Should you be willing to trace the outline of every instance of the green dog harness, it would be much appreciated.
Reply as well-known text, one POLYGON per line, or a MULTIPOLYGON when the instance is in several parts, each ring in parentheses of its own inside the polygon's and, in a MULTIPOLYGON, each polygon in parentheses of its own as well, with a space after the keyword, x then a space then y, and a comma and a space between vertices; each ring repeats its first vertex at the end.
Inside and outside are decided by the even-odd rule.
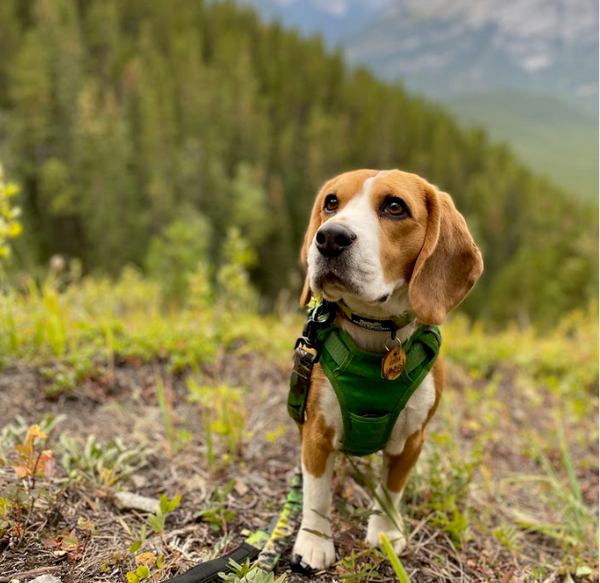
POLYGON ((316 349, 317 355, 307 353, 296 345, 296 361, 292 375, 288 400, 288 412, 297 422, 303 423, 311 369, 313 364, 319 361, 335 392, 340 405, 343 423, 342 452, 351 455, 364 456, 383 449, 386 445, 398 417, 416 390, 430 371, 439 353, 442 335, 437 327, 424 325, 418 328, 403 345, 406 356, 406 362, 401 375, 395 380, 389 380, 381 377, 381 363, 383 355, 365 351, 356 346, 348 333, 334 325, 330 324, 316 332, 312 348, 316 349), (299 352, 305 354, 304 367, 297 365, 301 359, 299 352))

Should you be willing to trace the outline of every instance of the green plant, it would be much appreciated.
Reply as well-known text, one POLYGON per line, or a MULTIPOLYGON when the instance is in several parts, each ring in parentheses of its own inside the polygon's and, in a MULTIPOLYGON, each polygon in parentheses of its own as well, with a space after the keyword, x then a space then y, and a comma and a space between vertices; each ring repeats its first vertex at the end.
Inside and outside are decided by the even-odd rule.
POLYGON ((240 456, 242 452, 243 442, 246 435, 245 424, 247 416, 247 411, 244 396, 242 389, 230 387, 226 385, 208 386, 199 384, 191 377, 188 381, 189 394, 188 401, 200 403, 207 448, 207 456, 210 463, 214 465, 218 461, 226 465, 231 462, 233 456, 240 456), (215 453, 213 437, 216 435, 225 447, 225 451, 219 459, 215 453))
POLYGON ((139 534, 135 538, 134 542, 132 542, 129 549, 129 553, 132 554, 136 553, 141 547, 147 537, 147 531, 146 526, 147 525, 143 524, 140 529, 139 534))
POLYGON ((213 530, 227 532, 227 523, 237 515, 237 512, 226 507, 226 500, 233 489, 235 485, 235 480, 231 480, 221 489, 216 488, 207 502, 202 509, 198 512, 196 516, 207 522, 213 530))
POLYGON ((200 214, 193 209, 187 209, 182 218, 178 218, 167 225, 159 236, 155 236, 150 242, 146 259, 146 264, 150 275, 160 282, 163 294, 164 301, 167 305, 171 303, 183 304, 188 295, 191 276, 197 268, 198 264, 206 261, 208 257, 208 249, 212 233, 211 223, 204 215, 200 214))
POLYGON ((336 571, 339 573, 340 579, 349 583, 367 583, 374 579, 379 579, 380 575, 378 568, 383 560, 379 552, 375 549, 368 549, 367 551, 357 552, 353 549, 336 564, 336 571))
POLYGON ((255 310, 258 303, 258 297, 250 282, 248 270, 256 261, 255 253, 242 236, 239 228, 233 227, 228 230, 224 249, 225 263, 217 270, 217 304, 220 314, 224 317, 228 314, 248 310, 255 310))
MULTIPOLYGON (((165 523, 167 515, 176 509, 181 501, 181 496, 177 496, 170 501, 166 494, 162 494, 156 513, 148 515, 148 523, 153 531, 161 536, 164 532, 165 523)), ((150 576, 149 567, 155 565, 159 570, 164 565, 164 556, 160 555, 158 557, 149 551, 136 557, 136 562, 144 563, 137 568, 135 573, 130 571, 127 574, 127 580, 131 583, 136 583, 150 576)), ((129 534, 134 534, 135 539, 131 544, 129 548, 129 553, 134 554, 140 549, 147 537, 147 531, 145 523, 142 525, 137 536, 133 532, 124 522, 122 524, 129 534)))
POLYGON ((147 458, 153 451, 141 445, 133 449, 128 449, 119 437, 102 444, 98 442, 96 435, 90 435, 82 447, 78 440, 64 432, 60 437, 60 441, 63 451, 61 461, 70 481, 84 480, 107 490, 114 486, 116 482, 137 471, 147 464, 147 458))
POLYGON ((435 510, 429 519, 430 524, 447 532, 457 548, 461 548, 468 533, 469 523, 469 511, 468 498, 469 488, 475 472, 481 463, 482 449, 481 444, 476 444, 468 455, 460 450, 460 439, 447 433, 432 433, 425 445, 426 454, 417 466, 408 484, 405 500, 419 496, 427 500, 427 508, 435 510))
POLYGON ((148 516, 148 522, 156 534, 163 534, 165 524, 166 516, 176 508, 181 501, 181 496, 177 496, 170 501, 165 493, 161 496, 159 508, 158 508, 156 513, 148 516))
MULTIPOLYGON (((21 415, 16 415, 13 423, 7 424, 0 432, 0 456, 4 457, 18 442, 23 441, 31 426, 26 421, 21 415)), ((39 431, 47 435, 54 431, 59 424, 66 419, 66 415, 62 414, 56 416, 52 415, 47 415, 41 418, 36 425, 39 429, 39 431)))
POLYGON ((55 466, 55 457, 50 449, 42 449, 41 444, 45 442, 47 435, 40 429, 39 425, 32 425, 27 430, 26 434, 20 443, 14 445, 11 457, 6 461, 0 459, 0 466, 6 464, 13 468, 16 477, 16 481, 9 483, 8 487, 3 490, 3 496, 0 500, 0 537, 7 535, 20 539, 25 535, 33 517, 36 502, 42 498, 49 506, 53 503, 52 482, 55 466))
POLYGON ((586 560, 589 550, 593 544, 597 524, 590 510, 584 502, 574 465, 562 427, 558 432, 558 444, 565 478, 561 478, 546 455, 535 441, 531 442, 533 457, 540 465, 544 471, 544 475, 540 476, 529 475, 512 478, 508 481, 519 483, 535 482, 540 486, 540 495, 546 508, 553 508, 557 521, 543 520, 519 509, 512 509, 511 514, 516 523, 523 529, 540 533, 559 542, 563 548, 567 565, 576 565, 580 559, 586 560))
POLYGON ((231 583, 285 583, 286 579, 286 575, 284 574, 276 578, 273 572, 267 572, 255 565, 251 566, 248 559, 242 566, 231 558, 229 564, 231 571, 230 573, 219 573, 218 576, 224 581, 231 583))
POLYGON ((510 552, 519 550, 522 546, 519 535, 519 530, 513 525, 504 521, 498 528, 494 529, 493 534, 496 539, 510 552))
POLYGON ((135 574, 129 570, 126 575, 128 583, 138 583, 144 579, 148 578, 150 575, 150 571, 146 565, 141 565, 137 567, 135 574))

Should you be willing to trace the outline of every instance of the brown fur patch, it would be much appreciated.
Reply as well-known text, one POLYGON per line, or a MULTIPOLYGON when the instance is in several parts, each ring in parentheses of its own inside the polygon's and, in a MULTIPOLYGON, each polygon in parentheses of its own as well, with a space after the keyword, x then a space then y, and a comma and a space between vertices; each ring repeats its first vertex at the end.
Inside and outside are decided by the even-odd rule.
POLYGON ((421 452, 424 441, 424 433, 423 429, 419 429, 407 439, 404 449, 400 455, 394 456, 385 454, 388 465, 388 473, 386 487, 390 492, 399 492, 405 485, 410 472, 414 466, 421 452))
POLYGON ((321 477, 325 471, 328 458, 334 450, 333 446, 334 430, 326 424, 324 416, 319 411, 319 404, 322 387, 326 381, 326 377, 321 367, 317 364, 313 370, 306 410, 306 420, 302 427, 302 460, 307 471, 317 478, 321 477))

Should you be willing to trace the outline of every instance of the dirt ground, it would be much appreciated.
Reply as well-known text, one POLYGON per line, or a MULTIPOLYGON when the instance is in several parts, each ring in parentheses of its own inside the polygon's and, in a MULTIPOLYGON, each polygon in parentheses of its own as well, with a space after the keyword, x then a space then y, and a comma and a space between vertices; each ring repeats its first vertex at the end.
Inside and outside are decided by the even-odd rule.
MULTIPOLYGON (((149 581, 160 581, 183 572, 201 560, 231 549, 243 540, 242 532, 264 528, 285 502, 289 481, 299 458, 299 436, 285 409, 288 368, 264 362, 256 355, 223 357, 192 376, 200 383, 245 387, 245 431, 240 450, 228 456, 222 444, 215 444, 216 462, 210 464, 200 405, 189 402, 185 373, 170 377, 161 366, 119 361, 113 373, 84 381, 75 389, 48 399, 45 377, 31 367, 11 367, 0 372, 0 429, 18 421, 30 425, 49 415, 65 417, 49 435, 46 447, 61 455, 60 433, 82 438, 94 434, 100 444, 120 436, 129 449, 142 444, 152 450, 144 466, 108 488, 82 479, 57 488, 57 498, 48 508, 34 508, 26 536, 2 539, 0 550, 0 582, 29 581, 34 575, 47 573, 60 577, 63 583, 88 582, 125 582, 127 570, 136 570, 135 557, 127 551, 147 516, 131 510, 118 510, 114 502, 115 491, 127 490, 158 500, 164 492, 170 497, 182 496, 181 504, 167 517, 164 534, 148 536, 140 551, 166 557, 161 568, 151 568, 149 581), (186 432, 175 448, 168 441, 155 385, 158 374, 164 380, 174 428, 186 432), (236 483, 221 502, 214 502, 232 479, 236 483), (208 508, 213 524, 195 515, 208 508), (69 546, 60 542, 67 533, 76 541, 69 546)), ((536 533, 525 534, 518 550, 502 543, 479 523, 489 514, 502 515, 496 506, 501 502, 511 505, 510 491, 495 494, 493 484, 510 475, 529 472, 533 463, 514 446, 512 436, 532 424, 539 426, 549 421, 543 415, 521 410, 509 370, 501 378, 502 393, 511 412, 501 430, 502 438, 491 439, 486 447, 483 467, 475 471, 469 493, 470 535, 459 551, 447 530, 430 525, 427 501, 414 495, 407 503, 405 522, 411 540, 402 561, 413 583, 453 581, 549 582, 566 580, 560 570, 560 550, 553 540, 536 533), (553 565, 539 575, 534 570, 539 564, 553 565)), ((340 459, 335 484, 334 536, 339 557, 348 557, 354 551, 354 561, 314 576, 313 581, 395 581, 390 565, 362 545, 367 518, 359 510, 369 506, 370 495, 351 465, 340 459), (380 562, 376 574, 367 572, 371 563, 380 562)), ((451 371, 449 385, 450 413, 463 420, 457 427, 462 447, 467 447, 483 429, 463 415, 461 391, 467 380, 459 370, 451 371)), ((578 476, 587 505, 598 508, 598 466, 591 466, 578 476)), ((275 571, 278 575, 286 572, 291 583, 307 580, 289 571, 289 547, 275 571)), ((520 488, 518 505, 534 509, 541 507, 534 491, 527 501, 527 489, 520 488)), ((13 480, 11 467, 0 468, 0 487, 13 480)), ((596 451, 573 451, 574 457, 597 455, 596 451)), ((430 432, 437 432, 441 420, 434 420, 430 432)), ((598 580, 594 574, 582 580, 598 580)))

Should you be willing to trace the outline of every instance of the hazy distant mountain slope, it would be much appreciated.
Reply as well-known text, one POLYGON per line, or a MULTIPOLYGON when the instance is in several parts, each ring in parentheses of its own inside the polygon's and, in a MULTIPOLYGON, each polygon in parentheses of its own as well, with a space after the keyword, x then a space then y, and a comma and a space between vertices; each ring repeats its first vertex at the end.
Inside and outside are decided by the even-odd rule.
POLYGON ((482 94, 476 94, 455 98, 447 102, 448 107, 462 122, 485 125, 493 138, 509 142, 518 155, 535 170, 547 176, 570 192, 582 195, 592 200, 598 200, 598 121, 594 116, 566 105, 561 101, 542 95, 500 92, 482 94))
POLYGON ((443 98, 460 94, 500 89, 529 90, 577 101, 598 112, 598 3, 594 0, 515 0, 508 2, 485 0, 399 0, 363 29, 345 39, 345 53, 352 61, 365 63, 384 76, 403 79, 409 87, 443 98))
POLYGON ((363 28, 385 9, 395 2, 394 0, 240 0, 240 1, 256 6, 260 11, 262 16, 269 20, 276 19, 288 26, 296 27, 304 33, 321 33, 328 46, 334 45, 338 40, 363 28))

